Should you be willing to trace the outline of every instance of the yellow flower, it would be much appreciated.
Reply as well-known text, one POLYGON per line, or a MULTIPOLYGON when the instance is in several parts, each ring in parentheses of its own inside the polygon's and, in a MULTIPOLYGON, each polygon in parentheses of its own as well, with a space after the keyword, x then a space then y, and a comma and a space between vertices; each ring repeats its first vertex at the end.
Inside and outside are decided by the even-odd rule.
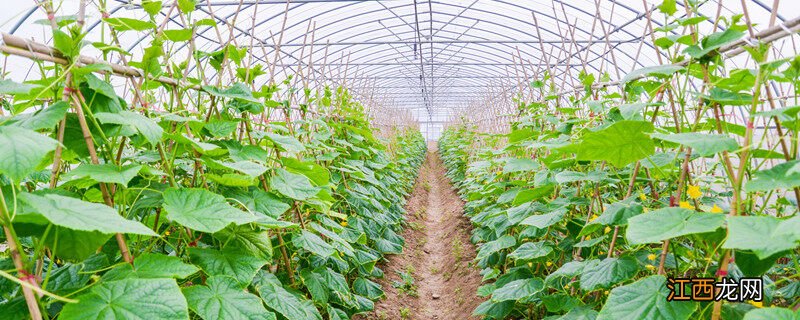
POLYGON ((647 199, 646 195, 643 193, 639 193, 639 197, 641 201, 646 201, 647 199))
POLYGON ((610 294, 609 293, 609 290, 605 290, 604 293, 606 295, 610 294))
POLYGON ((718 206, 719 205, 714 204, 710 211, 712 213, 723 213, 723 209, 718 206))
POLYGON ((685 201, 680 201, 679 206, 679 207, 687 209, 694 210, 695 208, 689 202, 685 201))
POLYGON ((166 231, 165 231, 164 235, 167 236, 168 236, 172 233, 168 230, 166 231))
POLYGON ((348 224, 347 221, 341 221, 340 224, 342 227, 347 227, 348 224))
POLYGON ((532 262, 528 262, 528 266, 531 267, 532 267, 533 263, 532 265, 532 262))
POLYGON ((657 257, 655 254, 649 254, 647 257, 647 259, 651 261, 655 261, 657 257))
POLYGON ((655 270, 656 267, 653 265, 649 264, 645 266, 647 267, 646 268, 651 271, 655 270))
POLYGON ((612 229, 608 226, 606 226, 604 230, 605 235, 606 234, 610 232, 611 230, 612 229))
POLYGON ((749 300, 751 301, 746 301, 750 304, 756 307, 757 308, 762 308, 763 306, 763 302, 759 301, 755 301, 749 300))
POLYGON ((598 215, 597 214, 593 214, 590 218, 589 222, 590 220, 590 222, 598 218, 598 215))
POLYGON ((590 235, 586 235, 584 239, 584 241, 592 239, 591 238, 591 236, 590 235))
POLYGON ((547 261, 546 264, 547 267, 549 267, 553 265, 554 264, 550 261, 547 261))
POLYGON ((603 251, 599 251, 598 254, 601 255, 605 254, 605 252, 603 251))
POLYGON ((688 196, 693 199, 697 199, 701 197, 702 196, 702 192, 700 191, 700 187, 698 186, 693 185, 689 185, 687 191, 688 196))
POLYGON ((649 212, 649 209, 645 207, 643 209, 644 214, 645 213, 649 212))

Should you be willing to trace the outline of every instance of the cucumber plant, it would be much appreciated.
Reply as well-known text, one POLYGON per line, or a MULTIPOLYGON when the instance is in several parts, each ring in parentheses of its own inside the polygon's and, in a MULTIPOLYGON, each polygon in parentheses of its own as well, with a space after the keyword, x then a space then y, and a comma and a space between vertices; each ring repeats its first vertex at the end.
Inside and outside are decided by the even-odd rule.
POLYGON ((441 156, 466 205, 465 211, 475 227, 471 240, 480 244, 476 260, 486 283, 476 293, 487 299, 473 313, 491 319, 797 319, 800 300, 800 264, 800 220, 797 194, 800 183, 798 152, 798 106, 778 106, 773 93, 776 84, 797 89, 800 57, 769 59, 770 45, 761 43, 744 47, 754 69, 729 68, 720 50, 744 36, 748 29, 741 15, 718 20, 722 30, 703 36, 692 27, 704 19, 673 18, 675 11, 663 8, 668 24, 657 30, 656 47, 672 60, 668 64, 636 70, 624 77, 616 90, 595 80, 609 77, 581 73, 582 89, 563 99, 556 84, 548 75, 530 85, 543 100, 530 102, 518 99, 518 116, 506 134, 483 134, 468 118, 446 129, 438 145, 441 156), (756 278, 763 281, 763 296, 732 301, 667 301, 671 293, 668 278, 702 278, 717 280, 756 278), (682 26, 691 33, 675 35, 670 32, 682 26))
POLYGON ((423 138, 417 130, 400 129, 378 138, 364 107, 344 87, 314 91, 291 79, 257 88, 254 79, 266 73, 262 66, 248 64, 249 52, 231 43, 214 52, 190 51, 190 60, 180 64, 170 60, 178 43, 194 47, 195 28, 216 26, 214 21, 190 19, 195 6, 191 1, 175 1, 182 16, 194 24, 183 30, 164 30, 156 20, 161 1, 144 1, 150 21, 108 17, 105 1, 99 1, 105 42, 88 43, 82 15, 55 17, 51 2, 45 2, 60 63, 36 61, 43 77, 22 83, 0 79, 3 111, 0 126, 0 220, 4 249, 0 255, 0 312, 2 319, 79 319, 112 318, 149 319, 349 319, 352 315, 372 310, 374 301, 384 295, 380 285, 372 280, 384 274, 375 264, 386 254, 401 252, 404 241, 398 234, 405 215, 403 207, 427 148, 423 138), (102 51, 105 59, 114 55, 139 70, 139 77, 129 77, 124 99, 111 84, 114 70, 108 63, 86 64, 79 52, 88 44, 102 51), (151 41, 140 61, 131 61, 116 40, 120 33, 147 33, 151 41), (217 83, 210 83, 206 70, 216 71, 217 83), (234 77, 230 83, 222 84, 223 73, 234 77), (189 72, 189 61, 198 67, 189 72))

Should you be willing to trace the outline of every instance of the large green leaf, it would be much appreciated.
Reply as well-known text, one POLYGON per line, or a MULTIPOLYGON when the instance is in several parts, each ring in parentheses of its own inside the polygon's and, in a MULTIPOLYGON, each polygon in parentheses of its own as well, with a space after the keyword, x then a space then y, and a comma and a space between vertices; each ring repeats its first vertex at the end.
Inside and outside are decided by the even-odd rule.
POLYGON ((257 296, 242 290, 241 288, 233 283, 234 279, 222 276, 208 278, 206 282, 207 286, 195 285, 182 290, 188 302, 189 307, 196 313, 206 320, 221 319, 248 319, 271 320, 277 319, 275 314, 266 310, 263 305, 261 299, 257 296))
POLYGON ((225 200, 223 196, 214 193, 207 190, 194 188, 188 189, 182 189, 170 188, 165 191, 163 195, 164 201, 164 208, 167 212, 170 219, 182 225, 198 231, 210 233, 218 232, 227 226, 231 224, 239 225, 256 221, 258 217, 230 206, 225 200))
POLYGON ((118 319, 141 320, 163 319, 188 320, 189 318, 187 303, 174 279, 141 279, 131 278, 116 281, 102 282, 92 287, 90 293, 77 297, 78 303, 66 304, 60 314, 59 319, 67 320, 74 319, 84 320, 97 319, 118 319))
POLYGON ((289 198, 297 200, 305 200, 314 196, 319 193, 321 189, 312 185, 310 179, 303 175, 289 172, 282 168, 278 168, 275 175, 270 180, 270 188, 289 198))
POLYGON ((631 217, 637 216, 641 214, 643 210, 642 205, 634 200, 635 198, 631 197, 624 200, 613 203, 607 206, 602 214, 594 220, 590 222, 590 224, 611 225, 626 225, 631 217))
POLYGON ((666 298, 670 293, 665 284, 666 278, 660 275, 653 275, 630 284, 612 289, 606 302, 598 315, 597 320, 637 320, 641 319, 656 320, 685 320, 690 318, 697 307, 697 303, 686 301, 676 301, 668 302, 666 298))
POLYGON ((321 257, 326 258, 335 254, 336 254, 336 251, 331 245, 327 243, 315 234, 305 230, 302 230, 301 234, 297 234, 293 237, 292 241, 295 246, 306 250, 321 257))
POLYGON ((759 171, 753 174, 753 179, 745 183, 745 190, 748 192, 769 191, 779 189, 791 189, 796 187, 800 187, 800 160, 792 160, 777 165, 769 169, 759 171))
POLYGON ((589 260, 584 264, 580 278, 580 285, 581 289, 589 291, 599 288, 609 288, 616 284, 629 279, 635 275, 639 270, 637 259, 627 256, 618 258, 608 258, 601 260, 597 259, 589 260))
POLYGON ((530 278, 528 279, 521 279, 512 281, 493 291, 491 300, 494 302, 500 302, 510 300, 518 300, 532 297, 544 289, 544 282, 538 278, 530 278))
POLYGON ((134 269, 138 277, 143 278, 186 278, 200 270, 196 266, 183 262, 179 257, 169 256, 162 254, 150 253, 146 253, 137 257, 134 261, 134 269))
POLYGON ((622 167, 633 162, 643 159, 655 152, 655 146, 652 140, 647 133, 652 132, 655 128, 650 122, 640 121, 623 120, 615 123, 608 127, 598 131, 587 133, 580 142, 572 149, 576 152, 578 160, 591 160, 606 161, 610 164, 617 167, 622 167))
POLYGON ((713 134, 690 132, 692 133, 684 133, 664 134, 656 133, 651 135, 653 138, 680 144, 692 148, 692 153, 702 156, 711 156, 724 151, 733 151, 739 148, 739 145, 737 141, 727 135, 721 134, 713 134))
POLYGON ((275 276, 270 273, 262 272, 257 282, 256 286, 263 300, 269 308, 279 313, 287 319, 295 319, 322 320, 321 316, 313 305, 309 307, 297 297, 286 290, 275 276))
POLYGON ((124 110, 117 113, 98 113, 94 116, 103 123, 107 123, 131 126, 143 136, 153 147, 161 141, 163 134, 163 129, 153 120, 143 115, 136 112, 126 111, 124 110))
POLYGON ((722 226, 725 221, 725 215, 712 213, 703 213, 676 207, 670 207, 656 210, 646 214, 642 214, 628 219, 628 226, 626 237, 629 243, 633 244, 656 243, 668 239, 690 234, 711 232, 722 226))
POLYGON ((83 163, 76 168, 65 175, 65 178, 88 178, 96 182, 107 183, 116 183, 125 186, 138 174, 142 167, 142 165, 130 164, 122 166, 107 163, 105 164, 93 164, 83 163))
POLYGON ((241 286, 245 286, 250 283, 255 276, 257 272, 267 261, 249 254, 235 250, 225 250, 221 251, 208 248, 189 248, 189 253, 191 258, 204 272, 210 276, 229 276, 235 278, 241 286))
POLYGON ((299 141, 295 137, 282 135, 273 133, 266 133, 266 137, 270 140, 281 149, 293 153, 298 153, 304 151, 305 149, 304 145, 299 141))
POLYGON ((236 99, 254 103, 261 103, 261 101, 254 97, 250 89, 245 85, 241 83, 235 83, 229 87, 225 89, 221 89, 216 87, 210 86, 203 86, 203 90, 214 96, 223 98, 232 99, 236 99))
POLYGON ((55 149, 59 145, 57 141, 31 130, 13 126, 0 126, 0 146, 2 146, 2 152, 0 152, 0 173, 4 174, 14 181, 18 182, 34 171, 37 167, 44 159, 47 153, 55 149))
POLYGON ((635 70, 625 75, 621 81, 622 83, 626 83, 640 78, 649 76, 666 77, 670 76, 675 73, 684 69, 684 67, 679 65, 657 65, 659 66, 646 67, 635 70))
POLYGON ((540 167, 538 163, 535 160, 526 158, 509 158, 505 159, 505 163, 506 162, 503 168, 503 172, 505 173, 524 172, 528 172, 536 170, 540 167))
POLYGON ((697 59, 701 58, 725 45, 741 38, 744 34, 743 32, 732 28, 727 28, 725 31, 713 33, 703 38, 700 44, 687 47, 684 52, 688 54, 693 58, 697 59))
POLYGON ((135 19, 129 18, 104 18, 103 21, 107 23, 111 26, 117 31, 129 31, 127 30, 143 31, 157 28, 154 23, 144 20, 135 19))
POLYGON ((21 94, 29 94, 32 90, 40 87, 41 86, 30 84, 22 83, 18 83, 13 81, 9 79, 2 79, 0 82, 0 94, 14 95, 21 94))
POLYGON ((800 240, 800 234, 796 233, 787 233, 778 231, 782 224, 790 221, 782 221, 774 217, 768 216, 733 216, 728 218, 728 237, 721 247, 729 249, 752 250, 758 258, 763 260, 772 255, 786 250, 790 250, 797 247, 800 240))
POLYGON ((537 228, 544 229, 552 225, 559 223, 564 217, 567 212, 566 210, 554 210, 549 213, 529 216, 519 223, 521 225, 526 225, 533 226, 537 228))
POLYGON ((512 247, 516 244, 516 240, 513 236, 505 235, 495 240, 485 243, 481 246, 476 257, 477 260, 481 260, 498 251, 512 247))
POLYGON ((249 225, 241 225, 239 226, 229 226, 214 234, 214 237, 218 239, 225 244, 225 249, 236 248, 242 251, 263 259, 271 259, 273 252, 272 243, 268 231, 249 225))
POLYGON ((33 130, 51 129, 65 117, 66 113, 70 106, 66 101, 59 101, 47 107, 32 113, 19 114, 13 118, 13 124, 16 126, 22 127, 33 130))
POLYGON ((53 194, 48 194, 43 196, 26 193, 21 193, 19 198, 54 225, 76 230, 89 231, 96 231, 107 234, 124 233, 157 236, 153 231, 138 221, 128 220, 119 215, 115 210, 105 205, 87 202, 74 198, 53 194))
POLYGON ((529 260, 544 257, 551 253, 553 249, 552 245, 548 242, 544 241, 539 241, 537 242, 528 242, 524 243, 510 254, 509 253, 509 257, 514 259, 521 260, 529 260))

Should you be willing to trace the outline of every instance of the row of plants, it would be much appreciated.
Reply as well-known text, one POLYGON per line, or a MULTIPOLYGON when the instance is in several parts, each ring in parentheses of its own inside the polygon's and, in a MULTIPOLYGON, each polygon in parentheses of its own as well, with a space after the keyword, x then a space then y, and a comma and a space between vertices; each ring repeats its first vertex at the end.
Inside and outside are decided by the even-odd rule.
POLYGON ((486 282, 476 294, 487 299, 473 313, 491 319, 799 319, 800 299, 800 219, 797 192, 800 185, 800 164, 797 139, 800 127, 796 97, 779 105, 774 91, 780 84, 796 94, 800 72, 800 57, 769 59, 770 45, 759 44, 745 48, 755 68, 733 68, 719 55, 719 49, 743 37, 748 28, 739 16, 717 20, 724 30, 703 36, 693 28, 706 17, 675 17, 674 2, 665 1, 660 8, 667 18, 665 26, 656 30, 656 46, 670 58, 672 64, 640 69, 627 74, 618 89, 596 85, 609 76, 580 73, 583 89, 566 98, 555 93, 561 90, 547 74, 530 87, 543 100, 531 102, 518 99, 519 113, 507 134, 484 134, 467 119, 446 129, 439 143, 440 154, 465 203, 465 213, 473 223, 472 241, 480 245, 476 261, 486 282), (702 288, 668 282, 668 278, 704 278, 717 282, 750 278, 763 280, 763 288, 717 298, 723 291, 714 286, 702 288), (682 289, 697 301, 667 301, 680 295, 682 289), (674 36, 678 27, 691 32, 674 36))
POLYGON ((404 128, 378 139, 363 107, 343 88, 312 91, 291 78, 279 84, 254 85, 268 73, 262 66, 250 64, 250 52, 229 43, 216 52, 193 51, 188 61, 178 63, 171 59, 179 43, 193 44, 197 28, 216 27, 215 21, 190 19, 195 7, 194 1, 176 1, 171 7, 194 24, 183 30, 165 30, 155 20, 162 8, 160 0, 141 3, 150 21, 108 17, 105 1, 99 1, 104 42, 89 42, 83 29, 83 10, 77 15, 55 16, 52 2, 42 2, 54 35, 54 46, 65 65, 34 61, 42 76, 22 83, 0 79, 2 110, 0 122, 0 210, 0 319, 191 319, 348 319, 353 315, 371 310, 384 291, 373 279, 383 274, 375 265, 385 254, 401 252, 404 240, 398 235, 404 220, 404 204, 427 148, 420 132, 404 128), (118 46, 117 35, 122 32, 149 34, 152 41, 139 61, 128 61, 143 72, 142 78, 125 78, 127 100, 111 85, 114 69, 106 63, 83 64, 79 52, 88 44, 103 51, 104 60, 117 55, 123 62, 132 57, 118 46), (229 85, 223 85, 222 76, 231 75, 229 85), (204 72, 216 74, 215 85, 204 72))
MULTIPOLYGON (((204 120, 203 115, 183 110, 149 113, 148 117, 122 108, 109 112, 107 103, 82 104, 96 149, 101 150, 99 164, 92 164, 75 115, 58 103, 36 111, 5 118, 0 125, 0 138, 5 149, 0 163, 3 225, 9 249, 0 264, 2 270, 0 308, 4 318, 31 318, 21 289, 28 285, 37 294, 36 302, 45 318, 74 319, 117 317, 151 319, 186 319, 190 311, 203 319, 234 318, 285 319, 348 319, 353 314, 372 310, 373 301, 384 295, 379 285, 369 279, 383 275, 375 265, 385 254, 402 252, 403 240, 398 234, 404 214, 403 204, 423 158, 426 147, 419 131, 400 132, 386 144, 374 137, 362 109, 340 90, 329 115, 295 121, 290 126, 275 121, 259 129, 236 130, 245 124, 254 126, 235 107, 242 99, 222 99, 217 114, 204 120), (53 129, 62 118, 67 117, 61 169, 55 178, 49 174, 58 142, 53 129), (51 179, 58 179, 57 187, 46 187, 51 179)), ((91 89, 82 82, 84 97, 122 100, 91 89)))

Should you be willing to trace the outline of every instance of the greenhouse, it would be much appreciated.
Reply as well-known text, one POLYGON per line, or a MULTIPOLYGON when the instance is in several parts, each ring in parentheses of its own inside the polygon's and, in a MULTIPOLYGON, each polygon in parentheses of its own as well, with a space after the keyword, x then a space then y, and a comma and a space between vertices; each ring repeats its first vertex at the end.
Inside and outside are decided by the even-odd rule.
POLYGON ((0 319, 266 319, 270 320, 505 319, 677 319, 800 320, 800 36, 800 1, 768 0, 4 0, 0 12, 0 252, 0 319))

